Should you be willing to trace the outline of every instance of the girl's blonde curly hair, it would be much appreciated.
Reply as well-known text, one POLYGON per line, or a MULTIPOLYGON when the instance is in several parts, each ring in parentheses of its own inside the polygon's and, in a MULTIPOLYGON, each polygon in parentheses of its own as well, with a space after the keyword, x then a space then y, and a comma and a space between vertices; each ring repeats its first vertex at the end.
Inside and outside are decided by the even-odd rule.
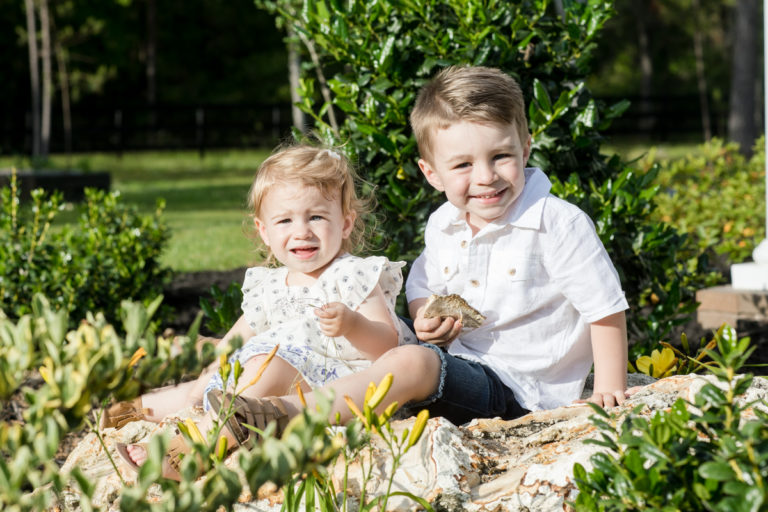
MULTIPOLYGON (((334 149, 313 146, 306 143, 279 148, 260 165, 250 190, 248 204, 252 220, 259 217, 264 198, 273 185, 293 183, 317 188, 326 198, 332 198, 337 194, 341 201, 342 214, 346 216, 352 212, 356 213, 353 229, 349 237, 342 242, 342 251, 357 252, 366 249, 366 217, 372 212, 372 196, 361 200, 355 188, 361 181, 347 157, 342 153, 334 149)), ((268 247, 264 247, 264 261, 268 264, 274 264, 274 257, 268 247)))

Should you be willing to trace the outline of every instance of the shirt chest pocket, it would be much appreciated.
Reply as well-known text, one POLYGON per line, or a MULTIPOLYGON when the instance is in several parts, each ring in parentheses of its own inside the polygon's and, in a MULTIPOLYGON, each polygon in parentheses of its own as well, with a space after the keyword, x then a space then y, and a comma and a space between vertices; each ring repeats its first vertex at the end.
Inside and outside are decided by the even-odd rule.
POLYGON ((540 269, 541 263, 538 258, 534 258, 529 256, 500 256, 492 259, 490 269, 492 278, 491 281, 495 280, 502 286, 511 284, 537 280, 537 276, 541 275, 540 269))

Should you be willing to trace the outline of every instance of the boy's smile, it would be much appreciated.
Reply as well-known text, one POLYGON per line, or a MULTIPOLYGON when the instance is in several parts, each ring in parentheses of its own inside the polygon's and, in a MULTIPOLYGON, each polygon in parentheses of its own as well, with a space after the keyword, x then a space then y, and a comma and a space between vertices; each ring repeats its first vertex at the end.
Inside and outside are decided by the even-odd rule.
POLYGON ((331 197, 326 197, 320 189, 295 182, 273 185, 264 197, 256 224, 260 235, 265 244, 269 246, 276 259, 289 269, 289 285, 306 284, 319 276, 340 252, 343 240, 349 237, 354 223, 354 213, 346 216, 342 213, 341 200, 337 192, 331 197))
POLYGON ((530 154, 530 135, 523 144, 514 124, 506 125, 461 121, 432 133, 431 142, 432 163, 419 159, 419 166, 430 184, 438 190, 445 192, 447 199, 455 206, 466 213, 466 219, 475 234, 486 225, 504 215, 510 206, 521 193, 525 184, 524 168, 530 154))

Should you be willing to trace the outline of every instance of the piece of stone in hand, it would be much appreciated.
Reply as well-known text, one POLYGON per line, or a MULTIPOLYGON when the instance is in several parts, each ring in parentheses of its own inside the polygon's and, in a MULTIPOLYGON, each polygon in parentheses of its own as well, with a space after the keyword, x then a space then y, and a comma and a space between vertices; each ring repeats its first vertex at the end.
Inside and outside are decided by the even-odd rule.
POLYGON ((441 317, 452 317, 461 321, 464 328, 475 328, 480 326, 487 318, 471 306, 460 296, 456 294, 444 295, 439 295, 433 294, 427 300, 423 314, 424 318, 441 317))

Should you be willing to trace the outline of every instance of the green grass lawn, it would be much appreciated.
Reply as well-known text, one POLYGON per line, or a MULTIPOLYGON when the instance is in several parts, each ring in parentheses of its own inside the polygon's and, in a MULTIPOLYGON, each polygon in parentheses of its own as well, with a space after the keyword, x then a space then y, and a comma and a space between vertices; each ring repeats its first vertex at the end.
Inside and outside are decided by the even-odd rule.
POLYGON ((649 158, 654 161, 661 162, 659 161, 681 158, 696 152, 697 147, 704 142, 651 142, 629 138, 616 138, 602 145, 601 150, 602 153, 608 155, 618 154, 626 161, 633 161, 637 159, 644 159, 649 158))
MULTIPOLYGON (((208 151, 202 159, 195 151, 161 151, 124 153, 122 157, 109 153, 78 154, 70 156, 53 155, 46 167, 101 171, 110 171, 112 178, 112 189, 120 191, 125 202, 136 204, 144 212, 153 211, 159 197, 166 200, 166 208, 163 216, 171 230, 171 239, 162 260, 164 264, 177 271, 214 270, 227 270, 256 263, 255 256, 256 241, 246 209, 247 193, 258 165, 269 155, 269 150, 238 150, 208 151)), ((642 141, 618 140, 602 146, 602 152, 606 154, 620 154, 626 161, 638 158, 651 158, 657 160, 680 157, 695 151, 697 144, 651 144, 642 141)), ((20 169, 29 167, 29 162, 23 158, 0 157, 0 168, 15 166, 20 169)), ((63 218, 74 218, 65 211, 63 218)))
MULTIPOLYGON (((112 189, 121 192, 123 201, 138 205, 141 211, 149 212, 154 210, 158 199, 165 198, 166 206, 163 217, 171 230, 171 238, 162 262, 177 271, 212 270, 226 270, 255 263, 255 240, 247 228, 250 224, 246 208, 247 194, 257 167, 269 154, 269 150, 228 150, 207 152, 202 159, 196 152, 147 152, 125 153, 120 157, 114 154, 99 153, 70 156, 53 155, 47 168, 69 168, 98 171, 110 171, 112 178, 112 189)), ((30 165, 23 159, 6 157, 0 159, 0 167, 26 168, 30 165)))

